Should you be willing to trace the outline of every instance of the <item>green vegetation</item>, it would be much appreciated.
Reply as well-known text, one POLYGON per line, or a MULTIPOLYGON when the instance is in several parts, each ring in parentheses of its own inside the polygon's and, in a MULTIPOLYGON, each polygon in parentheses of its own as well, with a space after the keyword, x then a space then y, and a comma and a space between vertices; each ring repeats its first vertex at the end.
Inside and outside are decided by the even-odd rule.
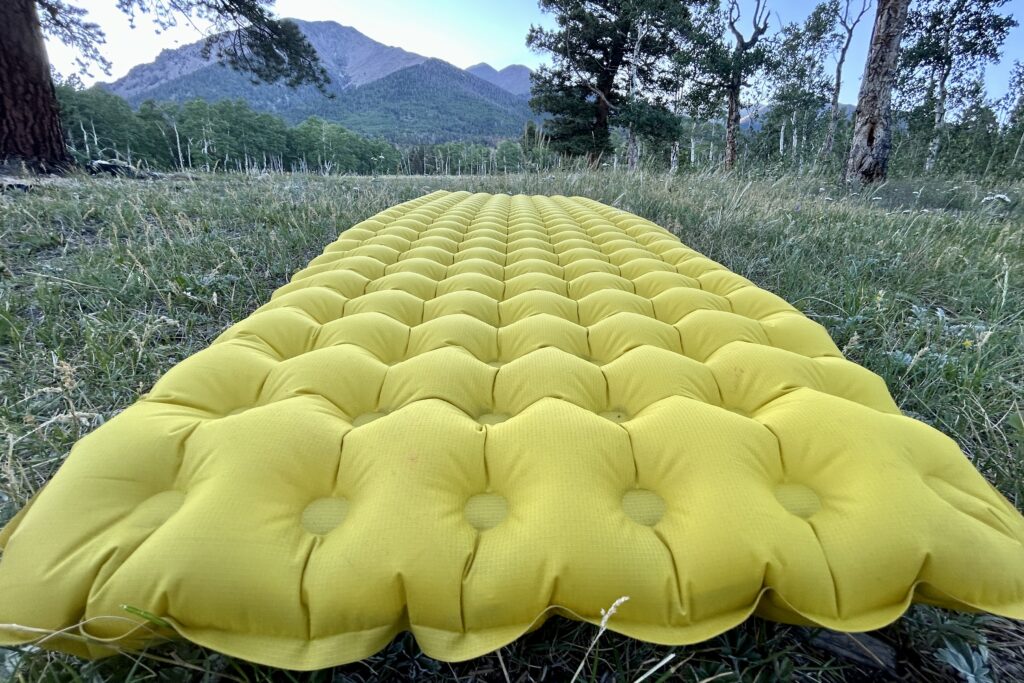
MULTIPOLYGON (((344 177, 304 174, 212 175, 146 182, 73 176, 41 183, 28 192, 0 193, 0 432, 0 522, 9 518, 58 468, 75 440, 129 405, 172 365, 207 345, 223 328, 247 315, 346 227, 391 205, 435 189, 586 195, 644 216, 677 232, 684 242, 791 302, 826 326, 848 357, 883 376, 903 410, 953 436, 984 475, 1019 507, 1024 507, 1024 435, 1020 399, 1024 378, 1024 242, 1020 181, 906 180, 855 195, 813 177, 749 178, 737 174, 695 173, 676 176, 573 171, 481 177, 344 177)), ((752 620, 711 641, 690 647, 660 647, 605 633, 587 656, 596 628, 557 619, 492 656, 450 666, 424 657, 408 635, 368 660, 310 676, 270 670, 181 643, 92 663, 29 648, 0 649, 0 680, 170 681, 203 680, 453 680, 569 680, 583 661, 581 680, 634 681, 671 653, 676 657, 646 681, 686 681, 863 680, 901 675, 915 681, 1024 679, 1020 624, 999 618, 955 614, 919 605, 893 625, 871 635, 895 650, 899 671, 885 673, 840 657, 814 643, 816 631, 752 620)))
MULTIPOLYGON (((382 139, 365 137, 319 116, 311 116, 293 127, 273 114, 257 112, 244 100, 223 99, 210 103, 198 98, 182 103, 144 101, 135 112, 125 100, 98 87, 83 89, 64 83, 56 87, 68 149, 75 161, 83 165, 95 159, 119 159, 140 167, 161 170, 192 170, 250 172, 301 171, 322 174, 454 174, 518 172, 526 168, 549 168, 560 162, 547 148, 545 140, 532 123, 526 125, 522 140, 504 140, 494 145, 469 141, 397 146, 382 139)), ((424 105, 420 112, 423 125, 437 125, 436 131, 453 131, 462 119, 448 114, 444 108, 424 105), (446 129, 439 120, 447 119, 446 129), (423 117, 432 112, 430 121, 423 117)), ((386 100, 388 79, 366 85, 360 92, 380 91, 386 100)), ((435 104, 447 95, 439 85, 435 104)), ((380 127, 371 118, 364 121, 364 127, 380 127)), ((404 117, 399 102, 394 116, 404 117)), ((480 80, 463 73, 461 77, 468 81, 480 80)), ((441 140, 452 135, 437 133, 441 140)), ((470 110, 458 109, 467 117, 470 110)))
MULTIPOLYGON (((440 60, 428 61, 401 69, 377 80, 346 90, 338 84, 330 86, 331 98, 326 97, 311 85, 294 89, 282 84, 265 84, 255 87, 247 76, 213 63, 187 75, 161 84, 158 90, 159 101, 184 103, 196 98, 212 102, 224 99, 245 100, 253 109, 279 117, 289 124, 295 124, 308 117, 315 116, 340 124, 363 135, 382 137, 395 144, 422 144, 461 140, 491 143, 518 134, 526 121, 532 117, 526 98, 514 95, 440 60)), ((130 104, 141 107, 144 98, 130 97, 130 104)))

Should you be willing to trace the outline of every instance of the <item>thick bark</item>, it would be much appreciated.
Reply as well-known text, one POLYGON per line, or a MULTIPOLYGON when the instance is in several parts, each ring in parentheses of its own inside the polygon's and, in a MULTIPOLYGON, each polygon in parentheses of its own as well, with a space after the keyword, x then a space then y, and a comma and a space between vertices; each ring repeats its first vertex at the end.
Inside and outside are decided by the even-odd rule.
POLYGON ((933 133, 929 145, 924 168, 925 172, 929 173, 933 171, 941 146, 941 139, 944 132, 947 92, 947 83, 949 75, 949 69, 943 67, 937 77, 937 90, 935 94, 934 117, 933 133))
POLYGON ((1 0, 0 5, 0 163, 23 163, 34 170, 48 172, 60 170, 70 165, 59 117, 59 109, 50 73, 48 59, 34 0, 1 0))
POLYGON ((724 162, 725 169, 728 170, 733 168, 737 159, 737 142, 740 126, 740 86, 737 84, 728 90, 728 103, 726 133, 726 148, 724 162))
POLYGON ((854 130, 846 168, 845 179, 847 183, 871 183, 885 179, 891 146, 891 92, 894 83, 899 46, 906 22, 909 0, 879 0, 868 55, 862 80, 854 122, 854 130))

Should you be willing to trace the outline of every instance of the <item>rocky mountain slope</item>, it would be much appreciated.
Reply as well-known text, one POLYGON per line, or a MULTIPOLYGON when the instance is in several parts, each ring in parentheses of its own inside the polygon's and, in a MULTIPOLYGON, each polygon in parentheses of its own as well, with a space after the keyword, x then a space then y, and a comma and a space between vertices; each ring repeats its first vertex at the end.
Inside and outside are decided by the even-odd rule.
POLYGON ((493 140, 518 134, 533 115, 528 107, 529 69, 517 64, 498 71, 485 64, 463 70, 444 62, 376 42, 353 28, 326 21, 311 22, 294 20, 316 49, 332 81, 329 98, 311 87, 290 89, 282 85, 253 84, 247 76, 201 57, 201 42, 162 52, 153 62, 134 67, 126 76, 104 87, 136 106, 146 100, 182 102, 196 98, 212 101, 228 98, 244 99, 255 109, 276 114, 293 124, 313 115, 336 121, 360 133, 384 137, 400 143, 435 142, 459 139, 493 140))

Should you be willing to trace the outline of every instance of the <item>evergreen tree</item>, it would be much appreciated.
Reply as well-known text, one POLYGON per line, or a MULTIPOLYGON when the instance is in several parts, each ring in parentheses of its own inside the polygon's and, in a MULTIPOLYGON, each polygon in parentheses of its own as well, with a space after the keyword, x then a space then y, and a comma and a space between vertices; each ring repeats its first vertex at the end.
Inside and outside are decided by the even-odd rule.
POLYGON ((540 68, 533 76, 531 105, 535 111, 552 114, 545 128, 553 149, 562 153, 587 156, 593 165, 612 150, 610 131, 614 125, 650 132, 669 119, 661 116, 668 112, 664 93, 673 91, 671 58, 684 40, 690 25, 690 5, 705 4, 663 0, 539 0, 542 10, 554 14, 558 28, 551 30, 532 26, 526 43, 535 50, 550 55, 553 65, 540 68))
MULTIPOLYGON (((105 41, 99 26, 84 20, 85 11, 60 0, 4 0, 0 5, 0 162, 18 161, 40 170, 57 170, 70 162, 61 129, 57 99, 44 44, 44 34, 79 49, 84 61, 97 63, 105 70, 108 66, 97 47, 105 41)), ((204 57, 214 56, 234 69, 250 74, 254 81, 266 82, 282 81, 293 87, 307 82, 322 88, 330 81, 314 50, 294 23, 273 19, 268 9, 274 0, 117 0, 118 8, 133 18, 138 14, 151 14, 160 27, 169 28, 181 18, 209 21, 217 33, 206 41, 203 50, 204 57)))

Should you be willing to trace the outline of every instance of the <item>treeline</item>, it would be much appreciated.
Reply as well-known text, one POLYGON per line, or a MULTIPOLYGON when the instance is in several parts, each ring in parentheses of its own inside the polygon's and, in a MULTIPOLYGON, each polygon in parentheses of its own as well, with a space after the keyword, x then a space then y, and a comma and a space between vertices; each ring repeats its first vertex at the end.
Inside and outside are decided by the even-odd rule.
POLYGON ((595 13, 589 0, 540 0, 541 8, 555 16, 556 28, 533 27, 526 42, 552 60, 534 75, 531 106, 547 114, 546 129, 554 151, 586 157, 592 165, 653 166, 675 171, 688 165, 775 171, 849 174, 853 160, 851 140, 870 146, 874 171, 857 168, 878 180, 888 171, 906 175, 925 173, 1024 175, 1024 66, 1016 62, 1004 96, 995 98, 986 93, 985 68, 997 62, 1016 19, 1005 11, 1007 0, 824 0, 803 20, 772 29, 770 0, 722 0, 607 2, 595 13), (853 131, 853 107, 839 102, 849 49, 856 31, 872 32, 872 24, 883 40, 873 41, 868 55, 875 57, 877 70, 863 72, 861 87, 862 122, 875 121, 861 130, 853 131))
POLYGON ((96 87, 82 89, 63 83, 57 89, 63 127, 68 147, 76 161, 83 164, 95 159, 118 159, 138 167, 164 170, 251 171, 307 171, 321 173, 397 173, 401 168, 402 156, 390 143, 357 135, 336 124, 312 117, 295 126, 289 126, 276 115, 256 112, 243 100, 223 100, 211 103, 196 99, 182 104, 145 101, 135 111, 121 98, 96 87))
POLYGON ((458 142, 397 146, 382 139, 360 136, 338 124, 313 116, 292 127, 276 115, 254 111, 245 101, 228 99, 211 103, 197 99, 182 104, 146 101, 135 110, 123 99, 98 87, 82 88, 71 82, 57 85, 63 128, 68 148, 79 165, 101 159, 123 161, 137 167, 158 170, 191 170, 248 172, 309 172, 323 174, 473 174, 509 173, 557 167, 561 160, 549 149, 542 134, 532 122, 527 124, 521 138, 492 146, 470 142, 458 142))
MULTIPOLYGON (((979 80, 971 90, 971 96, 948 115, 940 133, 940 147, 929 167, 930 136, 934 133, 934 110, 926 103, 895 110, 889 171, 891 175, 905 177, 930 173, 945 175, 1024 177, 1024 99, 1020 95, 989 99, 979 80)), ((773 104, 745 111, 737 141, 738 149, 736 167, 744 171, 769 174, 792 173, 820 173, 836 175, 845 161, 851 135, 853 106, 842 108, 835 126, 835 144, 826 148, 831 114, 827 107, 791 110, 773 104)), ((685 117, 680 120, 681 136, 677 151, 677 169, 719 168, 724 162, 725 121, 698 121, 685 117)), ((666 171, 672 167, 673 141, 644 136, 637 142, 644 168, 666 171)), ((602 163, 609 166, 628 166, 628 134, 624 129, 615 129, 612 137, 613 149, 602 163)), ((1024 69, 1017 68, 1018 79, 1024 75, 1024 69)))

